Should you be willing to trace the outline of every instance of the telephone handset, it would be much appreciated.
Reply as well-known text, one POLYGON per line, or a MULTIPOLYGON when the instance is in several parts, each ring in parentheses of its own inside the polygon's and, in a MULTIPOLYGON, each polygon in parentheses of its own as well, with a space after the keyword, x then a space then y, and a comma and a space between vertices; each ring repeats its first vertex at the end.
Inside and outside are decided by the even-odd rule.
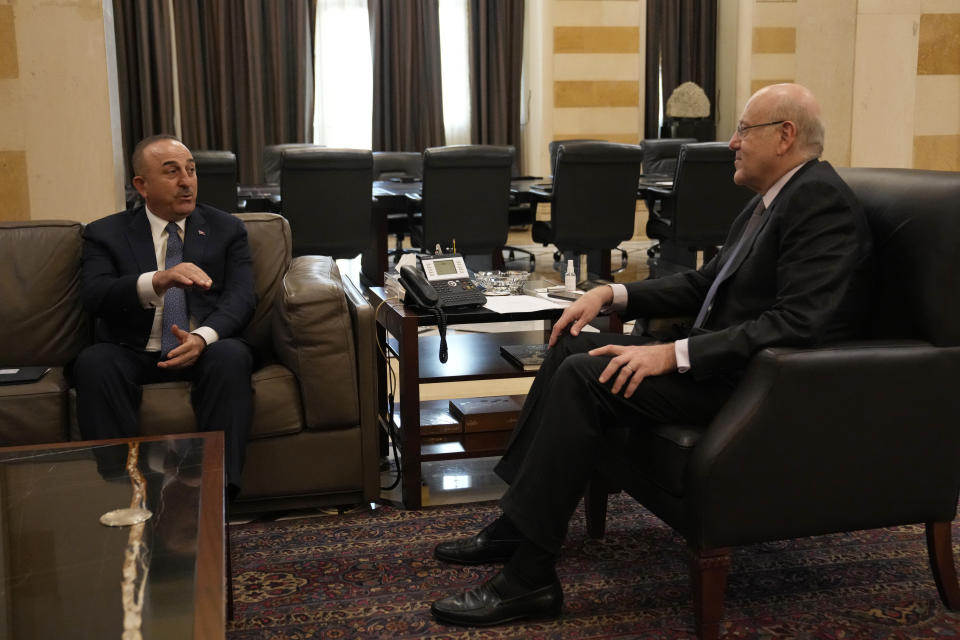
POLYGON ((406 292, 404 299, 404 304, 411 304, 429 310, 436 316, 438 330, 440 338, 439 352, 438 356, 441 363, 446 363, 448 359, 448 349, 446 339, 446 316, 444 310, 439 301, 439 296, 434 288, 416 268, 404 264, 400 269, 400 281, 406 292))
POLYGON ((421 259, 422 274, 417 268, 405 265, 400 268, 400 282, 406 292, 404 303, 420 307, 430 311, 436 316, 440 338, 439 359, 441 363, 447 362, 448 356, 446 337, 446 309, 456 307, 481 306, 486 303, 486 298, 477 288, 470 279, 462 256, 457 254, 439 255, 421 259))
POLYGON ((407 265, 400 267, 400 281, 406 293, 404 300, 405 304, 410 304, 425 308, 433 308, 438 307, 439 297, 436 290, 416 268, 407 265))

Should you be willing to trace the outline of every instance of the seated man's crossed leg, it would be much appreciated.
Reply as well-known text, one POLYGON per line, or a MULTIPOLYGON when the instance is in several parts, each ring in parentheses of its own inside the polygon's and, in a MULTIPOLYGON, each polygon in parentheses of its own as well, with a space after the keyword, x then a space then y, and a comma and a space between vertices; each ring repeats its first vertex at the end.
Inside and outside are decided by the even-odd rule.
POLYGON ((638 428, 669 422, 705 425, 728 398, 733 388, 725 379, 706 383, 678 373, 646 378, 629 398, 612 392, 613 379, 603 383, 599 380, 611 357, 586 352, 608 344, 642 345, 644 338, 582 332, 578 337, 563 336, 549 352, 531 388, 506 453, 494 471, 510 485, 500 503, 504 514, 477 534, 467 539, 441 543, 434 550, 438 560, 463 564, 506 562, 503 571, 481 586, 434 603, 431 611, 438 620, 455 624, 490 625, 521 618, 558 616, 562 603, 562 592, 555 567, 571 518, 594 471, 605 433, 615 427, 638 428))

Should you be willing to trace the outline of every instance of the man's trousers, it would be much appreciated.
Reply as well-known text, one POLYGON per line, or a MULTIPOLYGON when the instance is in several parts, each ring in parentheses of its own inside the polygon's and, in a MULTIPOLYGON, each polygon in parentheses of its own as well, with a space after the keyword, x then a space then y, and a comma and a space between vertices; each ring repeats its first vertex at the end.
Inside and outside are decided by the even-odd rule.
POLYGON ((569 522, 594 472, 606 433, 613 428, 641 429, 660 424, 707 424, 733 392, 733 384, 725 379, 695 380, 691 374, 674 373, 644 378, 630 398, 623 398, 623 388, 616 396, 610 390, 616 375, 603 385, 597 379, 612 357, 587 355, 587 351, 608 344, 638 345, 651 343, 651 339, 635 336, 583 332, 576 338, 565 334, 549 352, 534 381, 505 454, 495 468, 495 472, 510 485, 501 502, 502 510, 529 540, 557 555, 565 538, 569 522))

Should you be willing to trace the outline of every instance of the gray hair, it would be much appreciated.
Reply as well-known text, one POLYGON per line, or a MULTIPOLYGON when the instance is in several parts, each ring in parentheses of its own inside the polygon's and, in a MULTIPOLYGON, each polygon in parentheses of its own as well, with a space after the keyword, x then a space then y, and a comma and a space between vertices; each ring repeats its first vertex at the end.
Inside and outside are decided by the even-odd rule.
POLYGON ((771 115, 771 120, 781 120, 794 122, 797 128, 797 141, 800 149, 809 159, 821 157, 824 147, 825 127, 815 102, 811 104, 804 100, 799 100, 794 96, 777 92, 771 115))

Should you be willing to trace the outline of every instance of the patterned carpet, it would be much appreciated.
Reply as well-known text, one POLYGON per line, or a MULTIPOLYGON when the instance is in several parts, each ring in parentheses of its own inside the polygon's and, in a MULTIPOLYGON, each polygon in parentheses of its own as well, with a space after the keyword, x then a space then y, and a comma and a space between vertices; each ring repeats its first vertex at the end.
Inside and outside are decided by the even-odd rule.
MULTIPOLYGON (((565 588, 564 614, 555 621, 476 630, 438 625, 430 618, 429 605, 433 600, 484 580, 494 569, 487 567, 453 567, 432 559, 431 550, 438 541, 475 532, 499 512, 493 503, 458 505, 415 512, 388 507, 353 514, 231 526, 235 618, 227 636, 233 640, 249 639, 364 638, 647 638, 665 640, 692 637, 693 618, 683 542, 634 500, 616 495, 610 501, 607 538, 598 542, 585 537, 582 513, 575 517, 558 571, 565 588)), ((727 638, 906 639, 960 637, 960 614, 946 612, 938 598, 928 566, 922 526, 909 526, 751 546, 735 551, 727 595, 724 631, 727 638)))

